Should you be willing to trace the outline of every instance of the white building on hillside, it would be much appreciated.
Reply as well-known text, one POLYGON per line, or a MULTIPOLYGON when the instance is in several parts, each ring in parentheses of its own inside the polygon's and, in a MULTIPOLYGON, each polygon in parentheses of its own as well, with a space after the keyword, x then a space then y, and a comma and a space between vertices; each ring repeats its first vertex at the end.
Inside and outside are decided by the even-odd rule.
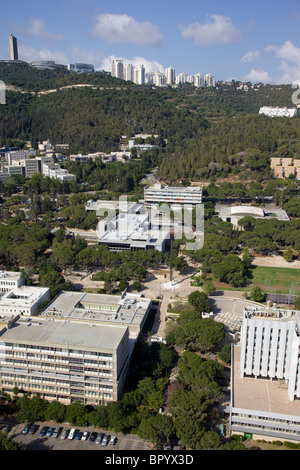
POLYGON ((265 106, 260 108, 259 113, 259 114, 263 114, 270 117, 288 117, 290 118, 295 117, 298 111, 297 108, 292 108, 282 107, 284 108, 277 107, 265 106))
POLYGON ((171 187, 165 186, 161 184, 156 184, 153 186, 146 186, 144 190, 144 202, 147 204, 151 203, 155 204, 164 203, 173 203, 179 205, 193 205, 202 203, 202 188, 198 187, 171 187))

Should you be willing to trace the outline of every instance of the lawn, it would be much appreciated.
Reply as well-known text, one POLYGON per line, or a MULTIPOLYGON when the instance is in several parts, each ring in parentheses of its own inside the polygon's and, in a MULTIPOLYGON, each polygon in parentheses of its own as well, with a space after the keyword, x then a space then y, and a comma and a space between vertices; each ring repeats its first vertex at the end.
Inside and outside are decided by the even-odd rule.
POLYGON ((293 290, 294 295, 300 294, 300 269, 290 268, 277 268, 269 267, 255 266, 250 269, 251 273, 250 277, 251 281, 251 287, 256 286, 260 286, 263 291, 267 293, 282 293, 289 294, 291 287, 293 290))
POLYGON ((262 291, 266 293, 289 294, 292 287, 291 294, 294 295, 300 295, 300 269, 290 268, 279 268, 256 266, 252 266, 248 274, 249 283, 246 287, 240 288, 234 288, 228 284, 220 282, 213 278, 211 279, 218 290, 235 290, 248 292, 255 286, 261 287, 262 291))

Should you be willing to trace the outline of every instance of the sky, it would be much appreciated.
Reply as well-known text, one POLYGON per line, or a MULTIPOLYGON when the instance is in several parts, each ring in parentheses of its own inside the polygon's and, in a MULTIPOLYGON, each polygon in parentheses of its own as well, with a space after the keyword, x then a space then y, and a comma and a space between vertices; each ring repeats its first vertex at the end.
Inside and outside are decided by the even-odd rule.
POLYGON ((300 0, 252 0, 248 2, 233 0, 149 0, 51 0, 15 0, 11 2, 2 2, 0 13, 0 59, 9 59, 9 38, 10 32, 18 39, 19 59, 29 62, 37 60, 51 60, 63 64, 82 62, 94 64, 96 70, 110 70, 112 58, 119 58, 134 64, 143 63, 147 72, 156 70, 164 72, 167 67, 174 66, 176 75, 182 72, 190 75, 212 73, 217 80, 236 80, 280 84, 289 84, 300 80, 300 0))

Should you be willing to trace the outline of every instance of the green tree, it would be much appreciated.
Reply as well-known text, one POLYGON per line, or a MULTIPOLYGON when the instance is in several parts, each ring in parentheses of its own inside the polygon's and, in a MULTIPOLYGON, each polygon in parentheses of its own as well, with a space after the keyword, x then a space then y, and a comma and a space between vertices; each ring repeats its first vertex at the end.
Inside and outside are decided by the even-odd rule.
POLYGON ((158 442, 166 442, 173 435, 175 430, 173 420, 169 416, 158 414, 156 414, 142 419, 138 431, 138 436, 143 439, 148 440, 153 443, 158 442))
POLYGON ((252 288, 250 295, 251 300, 257 302, 262 302, 264 299, 264 294, 259 286, 256 286, 252 288))
POLYGON ((293 261, 293 251, 291 246, 290 246, 285 250, 284 255, 284 259, 289 262, 293 261))
POLYGON ((194 307, 196 312, 197 312, 201 317, 202 313, 206 313, 210 312, 211 309, 209 300, 207 294, 203 292, 197 291, 195 291, 188 295, 188 302, 194 307))

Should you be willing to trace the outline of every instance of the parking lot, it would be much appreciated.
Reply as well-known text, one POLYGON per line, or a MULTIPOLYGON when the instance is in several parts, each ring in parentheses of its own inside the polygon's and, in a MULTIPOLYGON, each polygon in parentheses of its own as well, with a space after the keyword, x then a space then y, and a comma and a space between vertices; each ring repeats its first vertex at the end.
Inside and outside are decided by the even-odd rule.
POLYGON ((17 442, 22 442, 22 449, 27 450, 98 450, 102 451, 135 450, 150 450, 150 445, 135 435, 126 435, 119 433, 114 433, 103 430, 97 429, 91 426, 83 428, 69 425, 43 422, 44 423, 33 423, 38 426, 36 430, 33 434, 27 433, 25 434, 22 432, 26 423, 18 424, 12 427, 7 436, 17 442), (115 445, 109 443, 105 446, 101 443, 92 442, 90 438, 92 432, 117 437, 115 445), (61 435, 64 430, 70 431, 73 427, 78 431, 85 432, 86 430, 89 434, 87 440, 72 438, 74 439, 61 439, 61 435), (56 437, 44 435, 44 436, 38 435, 44 426, 55 428, 60 427, 62 428, 58 436, 56 437))

